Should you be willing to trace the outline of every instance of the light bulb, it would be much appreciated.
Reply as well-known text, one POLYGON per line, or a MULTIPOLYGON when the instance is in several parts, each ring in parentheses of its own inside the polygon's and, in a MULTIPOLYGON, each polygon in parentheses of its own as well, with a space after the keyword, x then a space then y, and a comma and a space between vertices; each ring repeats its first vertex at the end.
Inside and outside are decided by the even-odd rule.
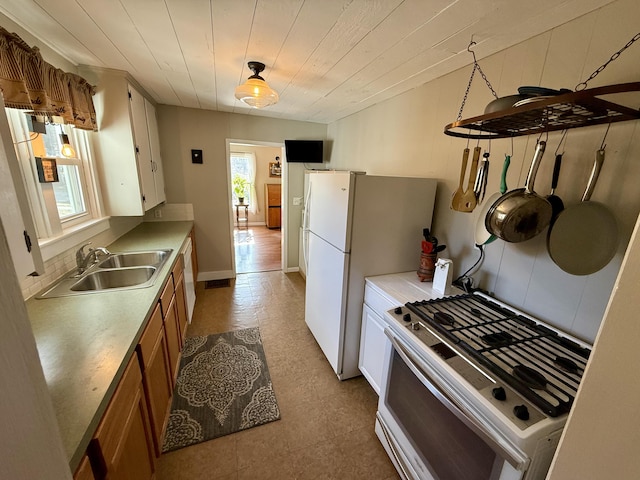
POLYGON ((60 140, 62 144, 61 150, 61 154, 63 157, 70 158, 74 158, 76 157, 76 153, 72 146, 70 144, 68 136, 65 134, 60 134, 60 140))

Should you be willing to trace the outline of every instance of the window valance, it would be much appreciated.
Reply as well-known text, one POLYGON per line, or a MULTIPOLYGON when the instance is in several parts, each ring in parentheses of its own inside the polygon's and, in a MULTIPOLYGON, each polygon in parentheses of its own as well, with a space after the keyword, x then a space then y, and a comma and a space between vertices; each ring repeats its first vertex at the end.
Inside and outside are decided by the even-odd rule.
POLYGON ((96 116, 92 96, 95 92, 94 87, 81 77, 75 74, 65 72, 44 61, 37 47, 30 47, 19 36, 0 27, 0 86, 6 107, 30 110, 37 114, 62 118, 62 122, 86 130, 97 130, 96 116))

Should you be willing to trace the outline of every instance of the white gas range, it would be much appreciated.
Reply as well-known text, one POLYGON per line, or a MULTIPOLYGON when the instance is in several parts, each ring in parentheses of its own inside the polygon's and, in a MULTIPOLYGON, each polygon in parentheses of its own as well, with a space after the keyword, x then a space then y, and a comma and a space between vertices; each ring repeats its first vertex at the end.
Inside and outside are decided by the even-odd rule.
POLYGON ((473 480, 537 480, 545 477, 589 357, 591 346, 554 329, 488 296, 476 293, 408 303, 386 313, 388 343, 375 430, 401 475, 408 479, 473 480))

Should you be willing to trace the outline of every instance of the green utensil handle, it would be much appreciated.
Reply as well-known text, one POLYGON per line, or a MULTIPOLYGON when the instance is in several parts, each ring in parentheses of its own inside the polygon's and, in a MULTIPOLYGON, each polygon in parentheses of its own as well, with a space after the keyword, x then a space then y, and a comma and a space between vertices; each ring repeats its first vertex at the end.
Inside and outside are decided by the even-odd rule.
POLYGON ((505 155, 505 160, 504 162, 501 176, 500 191, 502 194, 506 193, 507 189, 506 178, 507 172, 510 165, 510 155, 505 155))

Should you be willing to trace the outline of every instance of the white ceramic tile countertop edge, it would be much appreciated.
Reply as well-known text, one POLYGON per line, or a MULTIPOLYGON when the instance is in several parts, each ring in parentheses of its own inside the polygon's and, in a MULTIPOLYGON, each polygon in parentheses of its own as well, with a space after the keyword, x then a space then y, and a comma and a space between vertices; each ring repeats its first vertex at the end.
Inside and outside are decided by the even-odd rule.
POLYGON ((463 291, 455 287, 450 287, 445 294, 433 290, 433 286, 432 282, 421 282, 417 276, 415 271, 400 273, 366 277, 367 284, 374 289, 392 303, 396 305, 403 305, 408 302, 431 299, 454 295, 463 294, 463 291))
POLYGON ((161 270, 152 287, 113 292, 106 292, 50 299, 30 299, 26 303, 42 366, 52 399, 63 442, 72 472, 77 467, 92 437, 130 358, 135 352, 136 345, 159 298, 161 290, 177 259, 181 249, 193 225, 190 221, 177 222, 158 222, 141 224, 107 247, 113 252, 172 248, 173 252, 161 270))

